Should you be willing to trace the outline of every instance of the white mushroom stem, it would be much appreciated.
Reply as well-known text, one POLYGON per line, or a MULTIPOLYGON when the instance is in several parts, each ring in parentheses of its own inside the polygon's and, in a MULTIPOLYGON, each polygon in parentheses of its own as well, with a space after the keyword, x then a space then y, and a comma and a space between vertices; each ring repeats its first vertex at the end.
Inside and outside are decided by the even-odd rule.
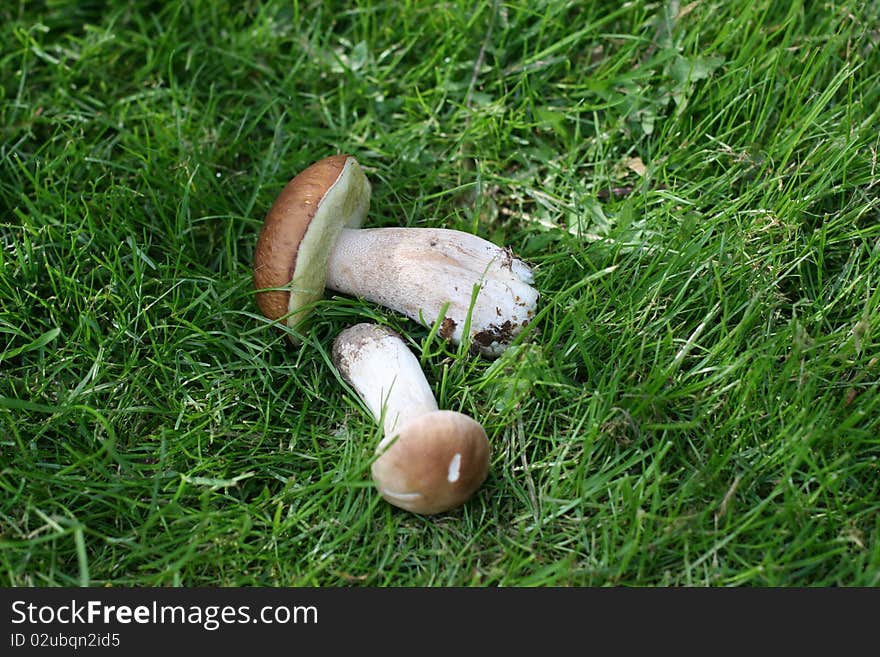
POLYGON ((486 356, 498 356, 534 316, 539 294, 532 286, 533 278, 530 268, 507 250, 479 237, 457 230, 424 228, 388 228, 360 229, 344 228, 330 254, 326 287, 342 293, 360 297, 392 309, 429 326, 440 320, 440 336, 458 344, 462 341, 467 320, 470 312, 470 336, 475 347, 486 356))
POLYGON ((378 449, 395 436, 398 429, 420 416, 438 410, 437 402, 418 361, 399 336, 388 330, 367 324, 360 324, 345 330, 343 337, 335 342, 334 359, 343 376, 355 389, 377 422, 382 424, 385 438, 378 449))

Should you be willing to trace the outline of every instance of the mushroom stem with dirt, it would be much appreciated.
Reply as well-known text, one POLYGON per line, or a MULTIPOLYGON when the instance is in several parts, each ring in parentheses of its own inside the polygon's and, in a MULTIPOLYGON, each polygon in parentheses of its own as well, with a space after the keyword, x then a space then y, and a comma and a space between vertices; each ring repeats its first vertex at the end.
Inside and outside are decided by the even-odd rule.
POLYGON ((366 175, 354 157, 340 154, 319 160, 292 179, 280 193, 266 217, 255 249, 253 271, 258 304, 264 315, 273 320, 283 319, 293 329, 307 316, 312 303, 322 298, 325 288, 383 305, 429 327, 439 322, 439 335, 458 345, 465 337, 466 327, 474 348, 489 357, 498 356, 534 317, 539 296, 530 267, 505 248, 471 234, 458 230, 434 228, 361 228, 369 207, 371 188, 366 175))
POLYGON ((355 390, 376 421, 383 426, 384 436, 376 448, 377 457, 372 466, 372 475, 380 495, 393 505, 418 514, 435 514, 453 509, 465 503, 486 479, 489 466, 490 448, 486 432, 478 422, 463 413, 440 409, 417 359, 399 335, 389 329, 371 323, 360 323, 343 330, 334 341, 332 352, 333 361, 341 375, 355 390))

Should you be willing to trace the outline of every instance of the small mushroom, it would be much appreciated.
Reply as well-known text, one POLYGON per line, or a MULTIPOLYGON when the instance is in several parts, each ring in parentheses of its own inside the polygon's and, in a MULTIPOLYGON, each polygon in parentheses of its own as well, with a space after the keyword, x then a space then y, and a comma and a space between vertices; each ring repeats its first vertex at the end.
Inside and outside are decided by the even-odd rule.
POLYGON ((361 228, 369 208, 371 185, 355 157, 338 155, 319 160, 301 172, 284 187, 267 214, 254 252, 253 275, 260 311, 271 320, 284 319, 289 327, 296 327, 307 315, 312 303, 322 298, 325 288, 380 304, 431 327, 440 320, 439 334, 455 344, 461 343, 470 311, 469 334, 475 347, 487 357, 498 356, 533 318, 539 295, 533 287, 532 269, 508 250, 461 230, 427 228, 361 228))
POLYGON ((360 323, 343 330, 333 342, 332 359, 343 378, 354 388, 377 422, 383 425, 384 436, 376 448, 377 457, 372 466, 372 475, 380 495, 394 506, 420 514, 435 514, 461 506, 482 484, 488 474, 490 449, 486 432, 478 422, 463 413, 440 409, 417 359, 398 334, 389 329, 368 323, 360 323))

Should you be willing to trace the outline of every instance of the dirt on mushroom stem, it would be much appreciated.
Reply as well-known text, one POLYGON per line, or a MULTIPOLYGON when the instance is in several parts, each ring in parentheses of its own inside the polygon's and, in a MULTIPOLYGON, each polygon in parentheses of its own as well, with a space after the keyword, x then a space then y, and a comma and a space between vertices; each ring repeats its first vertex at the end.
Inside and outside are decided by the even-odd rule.
POLYGON ((491 348, 493 344, 509 344, 516 335, 515 327, 512 321, 508 320, 499 325, 493 324, 485 329, 474 334, 473 339, 474 344, 471 347, 472 356, 480 354, 480 348, 487 349, 491 348))
POLYGON ((447 341, 451 340, 452 337, 457 326, 457 323, 453 319, 449 317, 445 317, 441 323, 440 327, 438 331, 440 337, 447 341))

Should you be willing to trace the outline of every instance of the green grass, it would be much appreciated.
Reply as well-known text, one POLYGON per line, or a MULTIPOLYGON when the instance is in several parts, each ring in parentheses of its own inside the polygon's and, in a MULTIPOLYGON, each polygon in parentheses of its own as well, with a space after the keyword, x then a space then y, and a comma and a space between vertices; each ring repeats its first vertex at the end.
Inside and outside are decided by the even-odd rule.
POLYGON ((7 585, 370 585, 878 586, 880 581, 880 7, 877 2, 673 2, 247 2, 229 11, 212 2, 46 2, 4 2, 0 17, 0 583, 7 585), (264 214, 285 182, 311 162, 340 150, 357 155, 374 184, 370 224, 459 228, 511 247, 534 266, 542 297, 538 322, 497 361, 470 358, 407 319, 358 300, 329 296, 318 305, 302 349, 295 349, 257 313, 249 263, 264 214), (465 508, 428 519, 392 508, 372 488, 368 467, 380 430, 334 370, 328 356, 333 336, 358 320, 383 322, 406 335, 443 407, 461 410, 483 421, 494 447, 490 477, 465 508))

